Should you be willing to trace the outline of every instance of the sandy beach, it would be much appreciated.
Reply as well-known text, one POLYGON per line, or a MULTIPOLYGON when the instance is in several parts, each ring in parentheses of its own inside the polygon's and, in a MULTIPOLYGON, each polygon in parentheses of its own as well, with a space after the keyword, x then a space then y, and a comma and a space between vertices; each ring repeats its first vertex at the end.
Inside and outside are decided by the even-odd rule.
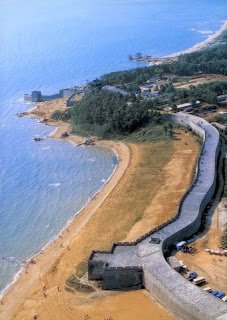
MULTIPOLYGON (((112 241, 123 240, 131 241, 156 226, 162 223, 174 215, 181 196, 191 181, 193 167, 199 150, 195 138, 182 132, 180 139, 173 142, 173 153, 167 163, 159 170, 164 170, 161 184, 155 188, 149 202, 142 212, 143 219, 133 220, 125 233, 120 233, 117 222, 121 222, 121 217, 116 217, 110 212, 109 221, 105 216, 112 201, 122 195, 129 181, 136 172, 144 156, 142 146, 112 141, 94 141, 99 145, 113 148, 119 156, 119 164, 112 177, 104 187, 76 217, 68 227, 44 251, 34 258, 34 264, 28 263, 18 279, 2 298, 0 306, 0 319, 8 320, 13 319, 19 320, 32 319, 37 315, 37 319, 47 320, 52 319, 66 320, 70 319, 87 320, 101 320, 111 316, 115 320, 161 319, 166 320, 176 319, 144 290, 133 292, 103 292, 94 284, 94 292, 87 294, 79 292, 70 293, 64 289, 66 279, 75 272, 75 266, 83 261, 90 249, 107 249, 112 241), (100 243, 101 247, 92 247, 92 241, 97 238, 103 238, 100 243), (116 230, 110 234, 112 223, 116 230), (160 201, 165 194, 165 201, 160 201), (106 235, 101 234, 104 230, 106 235), (154 210, 157 214, 153 215, 154 210)), ((36 108, 26 113, 26 115, 43 121, 48 125, 55 126, 56 130, 47 138, 54 139, 61 139, 62 134, 71 130, 70 125, 61 121, 55 121, 49 118, 55 109, 65 110, 65 99, 60 99, 51 102, 39 103, 36 108)), ((167 56, 172 58, 185 53, 195 52, 207 46, 227 28, 227 21, 225 21, 221 29, 204 41, 186 50, 167 56)), ((82 137, 71 135, 61 140, 67 140, 77 144, 83 141, 82 137)), ((158 148, 158 153, 163 146, 150 146, 153 151, 158 148)), ((83 281, 87 284, 86 275, 83 281)))
POLYGON ((205 40, 204 41, 199 43, 188 49, 178 52, 166 56, 163 58, 173 58, 178 56, 182 54, 185 54, 195 52, 200 50, 212 44, 216 38, 220 36, 223 31, 227 29, 227 20, 224 21, 222 26, 218 31, 211 35, 205 40))
MULTIPOLYGON (((72 294, 64 289, 66 279, 75 272, 75 267, 85 260, 92 248, 107 249, 113 241, 135 239, 153 227, 165 221, 175 214, 177 206, 181 196, 191 181, 192 170, 198 151, 198 147, 193 137, 182 132, 181 138, 173 142, 173 151, 169 151, 167 143, 167 159, 162 163, 157 163, 157 158, 163 150, 163 143, 142 145, 133 144, 127 145, 121 142, 105 141, 98 142, 99 145, 107 146, 113 148, 119 154, 119 164, 112 178, 87 206, 80 213, 60 236, 39 255, 34 258, 35 264, 28 263, 25 270, 14 284, 3 297, 0 307, 0 319, 34 319, 34 315, 38 315, 38 319, 57 319, 61 320, 76 319, 85 320, 87 313, 91 319, 99 320, 111 316, 115 320, 131 319, 136 320, 142 314, 142 319, 161 319, 170 320, 175 318, 166 311, 156 300, 152 298, 143 290, 136 292, 104 292, 98 288, 96 284, 89 284, 95 291, 91 293, 82 293, 77 291, 72 294), (129 192, 134 179, 138 182, 141 177, 141 185, 151 186, 149 194, 144 193, 143 187, 140 193, 136 191, 138 200, 134 194, 131 198, 129 192), (143 218, 133 216, 127 208, 127 201, 129 201, 129 208, 134 203, 136 213, 141 209, 143 218), (149 170, 149 174, 143 171, 143 162, 147 156, 155 173, 149 170), (150 178, 155 175, 156 170, 161 170, 163 169, 160 180, 150 178), (185 152, 181 151, 187 140, 187 146, 185 152), (165 201, 159 202, 165 193, 165 201), (120 202, 121 198, 126 202, 126 206, 120 202), (153 215, 154 209, 157 214, 153 215), (126 211, 121 213, 121 209, 126 211)), ((30 111, 27 115, 41 120, 49 118, 51 113, 56 109, 63 110, 65 101, 61 99, 52 102, 40 103, 37 108, 30 111)), ((70 126, 66 123, 49 120, 45 123, 59 127, 49 138, 59 139, 63 132, 70 130, 70 126)), ((72 136, 65 138, 77 144, 81 141, 81 137, 72 136)), ((87 283, 86 274, 81 281, 87 283)))
MULTIPOLYGON (((52 243, 46 248, 44 252, 33 258, 34 261, 39 263, 32 264, 32 277, 28 277, 27 275, 31 266, 29 263, 25 266, 24 271, 16 282, 5 294, 3 300, 7 301, 6 296, 10 296, 11 291, 21 292, 19 296, 17 293, 17 299, 13 298, 8 304, 1 305, 0 315, 0 319, 10 319, 8 308, 16 310, 21 302, 21 298, 25 296, 29 291, 27 290, 32 288, 32 284, 39 280, 41 269, 44 274, 52 262, 60 258, 63 250, 61 245, 68 250, 72 241, 84 226, 91 216, 114 188, 123 175, 129 164, 130 160, 130 153, 128 148, 124 143, 109 141, 100 141, 98 145, 109 147, 114 149, 118 155, 119 163, 113 175, 103 188, 79 214, 62 234, 52 243), (26 277, 26 281, 28 285, 24 285, 24 277, 26 277)), ((27 116, 35 118, 42 121, 50 116, 54 110, 58 109, 62 110, 65 109, 65 99, 60 99, 55 101, 45 103, 41 103, 35 108, 28 112, 27 111, 27 116)), ((56 130, 47 138, 56 139, 61 139, 61 134, 66 131, 71 129, 71 125, 61 122, 57 122, 50 119, 46 123, 47 125, 56 126, 56 130)), ((76 136, 71 136, 64 139, 71 141, 76 144, 81 143, 84 138, 76 136)))

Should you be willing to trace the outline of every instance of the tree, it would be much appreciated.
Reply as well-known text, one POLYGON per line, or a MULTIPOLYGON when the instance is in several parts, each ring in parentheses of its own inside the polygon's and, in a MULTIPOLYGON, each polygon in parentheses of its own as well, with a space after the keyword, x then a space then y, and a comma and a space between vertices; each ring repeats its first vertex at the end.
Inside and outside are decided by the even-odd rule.
POLYGON ((52 113, 51 118, 55 120, 60 120, 61 118, 62 113, 61 112, 60 110, 56 110, 52 113))
POLYGON ((170 95, 168 99, 168 103, 170 107, 172 104, 174 104, 175 100, 174 96, 172 95, 170 95))
POLYGON ((174 112, 177 111, 177 105, 175 103, 171 105, 172 112, 173 110, 174 112))
POLYGON ((192 105, 192 107, 196 107, 196 100, 197 102, 196 98, 192 97, 189 101, 192 105))
POLYGON ((171 128, 168 130, 168 134, 171 139, 173 136, 173 130, 171 128))

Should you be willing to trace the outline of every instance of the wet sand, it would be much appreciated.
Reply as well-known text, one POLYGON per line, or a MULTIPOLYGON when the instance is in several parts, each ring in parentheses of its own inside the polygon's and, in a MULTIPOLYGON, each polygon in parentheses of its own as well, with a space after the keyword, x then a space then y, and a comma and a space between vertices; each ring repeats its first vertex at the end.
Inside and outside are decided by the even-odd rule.
MULTIPOLYGON (((111 180, 105 186, 102 190, 73 221, 67 228, 45 251, 34 259, 35 264, 28 264, 26 270, 5 295, 2 300, 4 304, 0 306, 0 319, 32 319, 36 315, 42 320, 57 319, 61 320, 76 319, 84 320, 87 314, 91 319, 98 320, 110 317, 114 320, 162 319, 170 320, 175 318, 144 290, 132 292, 108 292, 100 290, 96 283, 91 285, 95 288, 93 293, 69 292, 64 289, 66 279, 75 272, 75 267, 87 257, 87 253, 93 248, 93 244, 97 238, 99 242, 94 249, 108 248, 112 241, 118 238, 132 240, 149 229, 167 220, 170 216, 174 215, 181 196, 190 183, 192 170, 198 151, 198 147, 193 137, 182 132, 177 140, 173 141, 173 156, 164 167, 162 173, 162 186, 155 185, 152 196, 148 193, 148 203, 141 219, 136 220, 127 227, 131 217, 128 211, 124 214, 128 215, 125 221, 121 214, 114 213, 118 199, 127 196, 127 189, 146 155, 159 154, 163 143, 152 145, 125 144, 121 142, 100 142, 100 144, 114 148, 120 157, 119 165, 111 180), (165 201, 160 204, 160 196, 167 195, 165 201), (123 234, 120 228, 121 223, 126 225, 123 234), (156 212, 155 217, 151 212, 156 212), (48 290, 43 290, 44 285, 48 290)), ((55 101, 54 104, 45 104, 31 113, 36 117, 38 109, 40 120, 43 116, 47 117, 55 109, 64 108, 64 101, 55 101), (44 110, 48 110, 47 114, 41 114, 44 110)), ((59 130, 52 134, 51 138, 59 138, 62 132, 70 129, 68 124, 49 121, 59 127, 59 130)), ((81 137, 67 137, 76 143, 81 141, 81 137)), ((152 174, 149 178, 152 182, 156 177, 152 174)), ((87 284, 86 275, 83 281, 87 284)))

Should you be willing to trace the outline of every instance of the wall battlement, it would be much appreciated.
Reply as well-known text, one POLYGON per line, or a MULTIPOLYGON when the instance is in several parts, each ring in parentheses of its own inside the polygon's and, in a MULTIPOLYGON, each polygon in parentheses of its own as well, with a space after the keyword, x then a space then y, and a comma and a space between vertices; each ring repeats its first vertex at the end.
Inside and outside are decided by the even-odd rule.
POLYGON ((194 180, 189 188, 183 196, 179 204, 176 216, 156 228, 152 230, 133 242, 122 243, 114 243, 109 251, 92 251, 88 261, 88 276, 90 280, 102 280, 102 288, 107 290, 136 289, 144 287, 152 294, 168 309, 179 318, 186 320, 210 320, 218 319, 223 317, 227 319, 227 307, 224 302, 210 295, 186 280, 174 270, 170 266, 165 260, 165 256, 169 246, 190 236, 199 229, 203 212, 213 196, 216 188, 217 168, 217 161, 220 150, 220 140, 218 131, 206 121, 198 117, 183 113, 167 114, 163 115, 164 120, 173 121, 185 126, 189 126, 194 132, 203 138, 203 145, 199 156, 197 162, 196 174, 194 180), (150 236, 160 239, 160 243, 150 243, 150 236))
POLYGON ((68 100, 66 101, 71 101, 70 98, 72 98, 74 91, 73 89, 68 88, 66 89, 61 89, 58 93, 50 95, 44 95, 40 92, 42 91, 32 91, 31 97, 31 101, 34 102, 38 102, 51 101, 56 99, 65 98, 63 97, 68 97, 68 100))

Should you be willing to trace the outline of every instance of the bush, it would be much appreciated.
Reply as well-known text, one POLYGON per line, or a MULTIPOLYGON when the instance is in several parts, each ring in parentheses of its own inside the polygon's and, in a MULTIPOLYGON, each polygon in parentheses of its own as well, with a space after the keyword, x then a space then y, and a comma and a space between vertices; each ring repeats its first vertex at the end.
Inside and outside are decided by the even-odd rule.
POLYGON ((55 110, 51 116, 52 119, 56 120, 60 120, 62 115, 61 111, 59 110, 55 110))
POLYGON ((221 237, 221 242, 220 240, 221 244, 222 249, 223 248, 227 248, 227 224, 224 232, 222 236, 221 237))

